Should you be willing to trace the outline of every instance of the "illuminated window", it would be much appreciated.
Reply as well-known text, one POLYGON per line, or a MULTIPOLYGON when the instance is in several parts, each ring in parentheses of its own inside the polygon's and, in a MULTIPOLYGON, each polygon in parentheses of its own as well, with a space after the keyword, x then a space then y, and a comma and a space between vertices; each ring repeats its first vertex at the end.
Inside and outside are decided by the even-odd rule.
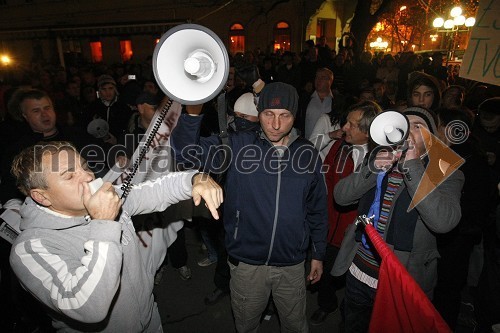
POLYGON ((234 55, 235 54, 239 52, 245 53, 245 35, 244 28, 241 24, 235 23, 230 27, 229 38, 229 52, 234 55))
POLYGON ((126 62, 130 61, 133 55, 132 46, 131 40, 121 40, 120 43, 120 50, 122 61, 122 62, 126 62))
POLYGON ((102 62, 103 58, 102 47, 102 45, 100 41, 92 41, 94 42, 90 42, 90 46, 91 52, 92 62, 96 63, 98 62, 102 62))
POLYGON ((159 35, 152 35, 151 38, 152 38, 151 41, 152 39, 151 45, 152 47, 151 52, 153 53, 157 45, 160 41, 161 40, 161 36, 159 35))
POLYGON ((291 34, 289 24, 285 22, 281 21, 276 24, 274 28, 274 52, 281 50, 282 52, 286 51, 290 51, 290 43, 291 37, 290 39, 291 34))

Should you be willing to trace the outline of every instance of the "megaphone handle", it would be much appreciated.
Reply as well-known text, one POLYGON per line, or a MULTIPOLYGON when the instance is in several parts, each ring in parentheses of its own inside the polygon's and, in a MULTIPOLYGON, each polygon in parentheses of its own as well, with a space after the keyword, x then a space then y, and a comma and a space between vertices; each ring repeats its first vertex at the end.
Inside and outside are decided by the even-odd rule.
POLYGON ((152 128, 152 129, 146 140, 144 145, 141 150, 132 167, 121 187, 123 192, 121 198, 122 199, 126 199, 131 189, 132 185, 132 180, 137 172, 139 167, 146 155, 146 154, 150 148, 151 144, 157 133, 166 116, 168 111, 173 104, 173 100, 169 98, 169 101, 165 104, 152 128))
MULTIPOLYGON (((228 135, 227 132, 227 113, 226 94, 227 93, 223 92, 217 97, 217 107, 218 117, 219 129, 220 137, 223 138, 223 142, 228 135)), ((222 143, 227 144, 227 141, 222 143)))
POLYGON ((406 154, 409 148, 409 145, 407 140, 406 140, 401 148, 402 153, 398 161, 398 165, 397 165, 399 173, 404 173, 404 169, 403 167, 406 154))
POLYGON ((218 174, 216 180, 219 184, 223 184, 225 181, 226 174, 225 170, 229 167, 231 152, 229 146, 229 139, 227 129, 227 112, 226 93, 222 92, 217 98, 219 127, 219 135, 221 139, 222 145, 224 152, 224 158, 221 167, 222 173, 218 174))

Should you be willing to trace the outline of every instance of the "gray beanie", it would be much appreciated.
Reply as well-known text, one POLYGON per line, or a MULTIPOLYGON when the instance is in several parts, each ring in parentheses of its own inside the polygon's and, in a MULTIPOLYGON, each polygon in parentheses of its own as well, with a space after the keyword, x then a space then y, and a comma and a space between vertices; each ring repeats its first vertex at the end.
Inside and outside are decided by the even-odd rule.
POLYGON ((98 88, 100 88, 104 85, 107 84, 111 84, 115 86, 116 88, 116 82, 112 76, 104 74, 104 75, 99 76, 97 83, 98 88))
POLYGON ((267 109, 285 109, 291 112, 294 117, 297 113, 298 107, 298 95, 296 89, 292 86, 288 84, 280 82, 273 82, 275 83, 266 84, 262 91, 260 95, 257 109, 259 113, 267 109))
POLYGON ((410 115, 414 115, 419 117, 423 119, 426 123, 429 130, 432 134, 436 134, 437 132, 437 117, 433 111, 420 107, 410 107, 403 110, 403 114, 407 115, 406 116, 410 115))

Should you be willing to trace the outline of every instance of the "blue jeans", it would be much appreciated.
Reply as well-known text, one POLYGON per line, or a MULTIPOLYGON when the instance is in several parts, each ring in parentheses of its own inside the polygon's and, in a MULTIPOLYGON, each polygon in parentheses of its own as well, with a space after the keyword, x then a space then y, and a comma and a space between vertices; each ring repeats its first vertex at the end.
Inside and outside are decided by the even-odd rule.
POLYGON ((345 320, 345 331, 350 333, 355 332, 363 333, 368 332, 369 325, 375 297, 376 290, 358 280, 347 270, 346 277, 346 285, 344 302, 345 320))

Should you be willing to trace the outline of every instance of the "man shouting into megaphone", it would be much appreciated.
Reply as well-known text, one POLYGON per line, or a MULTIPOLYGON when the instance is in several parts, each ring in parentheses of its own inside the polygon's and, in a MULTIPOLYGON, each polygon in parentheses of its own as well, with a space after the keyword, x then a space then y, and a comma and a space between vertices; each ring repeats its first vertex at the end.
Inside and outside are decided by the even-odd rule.
MULTIPOLYGON (((62 141, 54 141, 26 148, 14 160, 12 170, 20 190, 27 197, 21 209, 21 233, 13 244, 10 259, 11 266, 23 286, 43 304, 53 320, 53 327, 59 331, 126 332, 162 332, 162 326, 157 306, 152 293, 154 275, 161 262, 162 258, 140 250, 140 244, 131 220, 131 216, 166 210, 168 206, 192 197, 196 206, 204 199, 215 220, 219 218, 217 210, 222 201, 222 190, 209 176, 195 171, 173 172, 153 180, 133 185, 125 202, 119 197, 121 190, 106 181, 93 195, 89 184, 96 178, 73 145, 62 141)), ((168 244, 155 244, 162 247, 168 244)))
MULTIPOLYGON (((408 147, 404 155, 401 151, 394 153, 380 150, 371 163, 365 162, 360 171, 340 180, 334 190, 335 201, 340 205, 348 205, 358 202, 358 214, 372 218, 375 228, 393 249, 395 254, 431 300, 437 279, 437 260, 439 256, 436 245, 435 233, 446 233, 457 225, 461 216, 460 197, 464 179, 462 172, 453 167, 441 168, 442 163, 437 161, 436 152, 441 156, 446 155, 435 150, 440 147, 434 136, 437 131, 435 115, 429 110, 418 107, 411 107, 403 111, 409 122, 408 147), (404 162, 404 168, 397 167, 398 162, 404 162)), ((345 311, 345 330, 351 332, 367 332, 377 289, 380 258, 362 229, 353 224, 347 230, 331 274, 338 277, 346 272, 345 311)), ((452 166, 457 164, 447 163, 452 166)))

